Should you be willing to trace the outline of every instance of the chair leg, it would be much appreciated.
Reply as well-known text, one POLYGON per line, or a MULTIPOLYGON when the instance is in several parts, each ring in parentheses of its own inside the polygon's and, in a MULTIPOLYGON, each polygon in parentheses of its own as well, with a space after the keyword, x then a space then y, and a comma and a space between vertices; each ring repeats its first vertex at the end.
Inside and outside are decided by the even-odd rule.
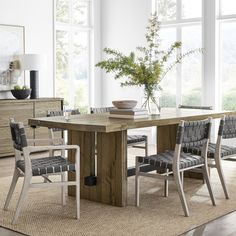
POLYGON ((215 203, 215 201, 214 196, 212 190, 210 182, 208 170, 208 166, 204 165, 202 168, 203 170, 204 179, 205 179, 209 193, 212 203, 213 206, 217 205, 215 203))
MULTIPOLYGON (((62 185, 61 190, 61 201, 63 206, 66 205, 66 196, 65 198, 66 192, 66 186, 64 185, 62 185)), ((65 182, 66 181, 65 177, 65 173, 63 172, 61 175, 61 182, 65 182)))
POLYGON ((145 156, 148 156, 148 143, 149 142, 145 141, 145 156))
POLYGON ((226 199, 229 199, 229 196, 226 184, 225 185, 225 180, 222 167, 221 162, 221 158, 216 157, 215 162, 218 173, 223 189, 226 199))
POLYGON ((138 195, 140 195, 139 191, 140 187, 140 178, 139 173, 140 169, 140 165, 138 161, 138 159, 136 156, 135 165, 136 169, 135 170, 135 204, 138 208, 140 200, 140 196, 138 195))
POLYGON ((23 205, 24 201, 26 197, 26 195, 30 186, 30 182, 31 178, 30 176, 25 176, 24 179, 24 181, 21 192, 17 205, 16 209, 12 222, 12 224, 15 224, 18 218, 23 205))
POLYGON ((174 179, 177 186, 178 191, 180 199, 184 213, 187 218, 189 216, 189 212, 185 196, 183 189, 182 183, 181 181, 180 172, 175 169, 173 169, 174 179))
POLYGON ((184 172, 182 172, 184 171, 180 172, 182 184, 183 187, 184 185, 184 172))
POLYGON ((76 170, 76 219, 79 219, 80 217, 80 175, 79 170, 76 170))
MULTIPOLYGON (((168 195, 169 183, 168 179, 165 179, 164 182, 164 197, 168 197, 168 195)), ((167 169, 166 172, 169 172, 169 169, 167 169)), ((165 176, 170 176, 168 174, 165 176)))
POLYGON ((4 210, 8 210, 9 204, 11 199, 16 185, 19 177, 20 177, 20 175, 19 171, 15 168, 11 184, 6 200, 4 206, 4 210))

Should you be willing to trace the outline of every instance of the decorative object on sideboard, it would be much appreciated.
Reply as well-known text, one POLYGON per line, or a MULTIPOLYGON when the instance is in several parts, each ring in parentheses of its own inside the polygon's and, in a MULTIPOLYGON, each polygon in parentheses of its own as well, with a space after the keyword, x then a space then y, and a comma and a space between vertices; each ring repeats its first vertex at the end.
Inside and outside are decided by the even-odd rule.
POLYGON ((25 50, 25 46, 24 33, 25 31, 23 26, 9 25, 4 25, 0 24, 0 91, 8 91, 12 89, 14 85, 19 84, 23 85, 25 83, 24 78, 24 73, 22 73, 20 68, 18 55, 23 54, 25 50))
POLYGON ((39 98, 39 71, 43 69, 45 66, 45 59, 44 55, 38 54, 23 54, 25 55, 21 55, 20 58, 21 68, 24 70, 26 70, 30 71, 30 84, 31 92, 30 99, 34 99, 39 98))
POLYGON ((24 99, 28 98, 31 92, 31 88, 30 90, 27 86, 20 87, 19 85, 14 86, 14 89, 11 90, 12 95, 17 99, 24 99))
POLYGON ((121 109, 130 109, 134 108, 137 104, 137 101, 135 100, 119 100, 115 101, 112 101, 112 103, 116 108, 121 109))

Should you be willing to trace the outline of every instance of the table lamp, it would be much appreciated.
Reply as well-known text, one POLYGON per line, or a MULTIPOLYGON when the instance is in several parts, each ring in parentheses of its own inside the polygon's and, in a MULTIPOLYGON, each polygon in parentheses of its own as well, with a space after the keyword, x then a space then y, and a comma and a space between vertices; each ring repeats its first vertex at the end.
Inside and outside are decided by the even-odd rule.
POLYGON ((21 68, 22 70, 26 70, 30 71, 30 84, 31 92, 30 99, 35 99, 39 97, 39 75, 38 77, 39 71, 43 69, 45 65, 45 56, 40 54, 24 54, 20 56, 20 60, 21 68))

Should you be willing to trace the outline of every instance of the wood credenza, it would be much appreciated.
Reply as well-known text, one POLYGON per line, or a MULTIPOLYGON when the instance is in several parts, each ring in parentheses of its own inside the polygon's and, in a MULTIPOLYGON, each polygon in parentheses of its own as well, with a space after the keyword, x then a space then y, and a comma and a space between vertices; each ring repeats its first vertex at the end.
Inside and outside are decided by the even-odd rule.
POLYGON ((23 100, 9 99, 0 99, 0 157, 10 156, 14 154, 14 150, 13 150, 10 131, 9 126, 9 118, 14 118, 18 122, 23 122, 26 130, 27 138, 48 138, 48 129, 43 127, 37 128, 31 128, 28 124, 28 118, 43 117, 47 116, 47 111, 52 110, 52 111, 59 110, 63 109, 63 98, 40 98, 38 99, 27 99, 23 100))

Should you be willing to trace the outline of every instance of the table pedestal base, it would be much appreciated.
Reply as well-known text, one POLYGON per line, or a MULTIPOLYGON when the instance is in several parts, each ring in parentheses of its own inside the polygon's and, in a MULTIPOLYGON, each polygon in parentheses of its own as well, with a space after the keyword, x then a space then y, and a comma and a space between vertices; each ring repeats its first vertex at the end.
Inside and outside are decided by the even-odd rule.
MULTIPOLYGON (((81 198, 116 206, 126 206, 127 196, 127 131, 123 131, 107 133, 97 133, 97 145, 95 145, 95 132, 69 131, 68 134, 68 140, 69 144, 75 144, 80 146, 81 186, 81 198), (95 146, 97 146, 97 184, 94 186, 86 186, 84 183, 84 177, 91 175, 95 169, 95 146)), ((75 186, 69 187, 68 193, 71 197, 75 195, 75 186)), ((68 173, 69 180, 74 180, 76 176, 72 173, 68 173)), ((69 151, 69 160, 74 162, 72 153, 69 151)))

